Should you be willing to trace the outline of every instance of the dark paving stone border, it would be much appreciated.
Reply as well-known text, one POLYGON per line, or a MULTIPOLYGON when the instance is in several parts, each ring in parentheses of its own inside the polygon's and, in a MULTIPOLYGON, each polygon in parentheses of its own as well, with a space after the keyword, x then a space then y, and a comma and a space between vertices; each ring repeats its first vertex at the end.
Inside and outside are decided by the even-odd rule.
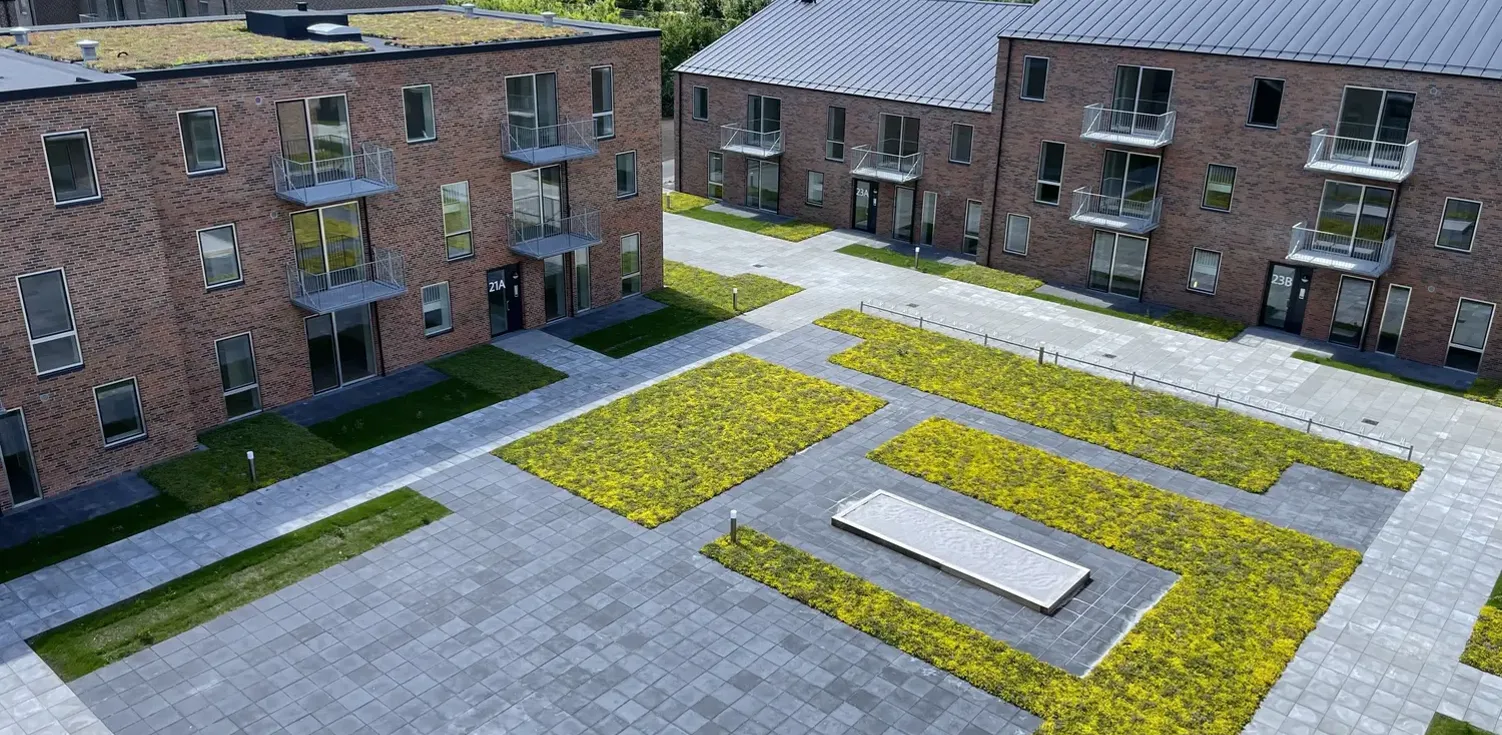
POLYGON ((132 471, 74 490, 63 495, 44 499, 24 506, 0 517, 0 549, 17 546, 34 538, 54 533, 71 526, 154 497, 159 493, 155 488, 132 471))

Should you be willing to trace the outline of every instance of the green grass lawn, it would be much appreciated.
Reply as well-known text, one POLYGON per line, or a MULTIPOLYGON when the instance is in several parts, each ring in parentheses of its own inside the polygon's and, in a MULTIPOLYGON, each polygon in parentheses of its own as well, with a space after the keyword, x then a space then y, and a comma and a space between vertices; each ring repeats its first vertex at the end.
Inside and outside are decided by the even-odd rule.
POLYGON ((672 261, 664 263, 664 288, 648 294, 647 298, 666 304, 666 308, 575 337, 570 341, 611 357, 619 358, 746 312, 801 291, 799 287, 754 274, 726 276, 672 261), (739 289, 738 301, 732 305, 732 288, 739 289))
POLYGON ((949 421, 930 418, 869 453, 874 461, 1178 574, 1179 579, 1086 677, 1077 677, 764 535, 745 531, 738 546, 723 537, 703 547, 704 555, 1044 718, 1040 733, 1082 735, 1238 735, 1359 561, 1360 554, 1312 537, 949 421))
POLYGON ((737 353, 689 371, 495 450, 496 456, 573 493, 647 527, 655 527, 771 467, 885 405, 883 400, 737 353))
POLYGON ((948 398, 1168 467, 1252 492, 1264 492, 1296 461, 1390 488, 1408 490, 1422 470, 1420 465, 1380 452, 1314 436, 1257 419, 1081 371, 1058 366, 867 315, 845 309, 815 323, 862 338, 863 343, 829 358, 836 364, 948 398))
POLYGON ((1436 391, 1479 402, 1502 407, 1502 381, 1482 378, 1477 378, 1468 389, 1458 389, 1450 386, 1404 377, 1377 369, 1345 362, 1332 357, 1325 357, 1302 351, 1297 351, 1291 354, 1296 359, 1381 379, 1436 391))
MULTIPOLYGON (((1239 335, 1245 328, 1244 324, 1231 320, 1179 310, 1171 310, 1155 316, 1136 314, 1080 302, 1075 300, 1036 291, 1044 283, 1040 280, 1017 274, 972 264, 948 264, 919 259, 918 271, 1010 293, 1018 294, 1075 308, 1191 334, 1219 341, 1228 341, 1239 335)), ((884 248, 875 248, 858 244, 853 244, 840 248, 837 252, 890 265, 913 268, 913 257, 884 248)))
POLYGON ((793 221, 782 223, 772 223, 726 213, 707 210, 702 208, 715 202, 708 199, 678 192, 664 194, 663 211, 719 225, 756 233, 792 242, 798 242, 832 230, 828 225, 793 221))
POLYGON ((70 681, 213 619, 448 515, 447 508, 405 487, 236 554, 170 582, 31 638, 28 642, 64 681, 70 681))
POLYGON ((1426 731, 1426 735, 1493 735, 1493 734, 1464 722, 1436 713, 1426 731))

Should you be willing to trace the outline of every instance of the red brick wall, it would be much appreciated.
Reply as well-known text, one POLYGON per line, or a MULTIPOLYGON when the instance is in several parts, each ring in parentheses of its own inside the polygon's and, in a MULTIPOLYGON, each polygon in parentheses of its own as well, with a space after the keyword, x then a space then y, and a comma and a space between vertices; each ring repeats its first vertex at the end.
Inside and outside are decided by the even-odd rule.
MULTIPOLYGON (((1099 187, 1105 145, 1079 139, 1084 105, 1109 102, 1118 63, 1174 68, 1173 103, 1178 112, 1174 141, 1161 151, 1162 225, 1151 235, 1144 299, 1256 324, 1260 314, 1269 263, 1282 260, 1288 251, 1291 225, 1315 219, 1324 181, 1332 176, 1303 170, 1312 131, 1335 124, 1345 84, 1417 92, 1411 135, 1420 141, 1415 172, 1399 189, 1393 228, 1398 244, 1392 269, 1378 282, 1366 340, 1367 350, 1374 344, 1389 283, 1414 287, 1398 356, 1442 365, 1458 298, 1499 301, 1498 276, 1502 274, 1502 229, 1491 216, 1502 181, 1493 164, 1502 148, 1481 117, 1502 102, 1502 87, 1494 82, 1396 71, 1109 47, 1003 40, 1002 67, 1011 71, 992 237, 1001 238, 1007 211, 1033 216, 1031 243, 1026 258, 994 251, 987 264, 1071 285, 1086 284, 1092 230, 1069 222, 1069 191, 1082 186, 1099 187), (1472 254, 1453 253, 1432 247, 1446 196, 1483 200, 1485 204, 1472 254), (1061 207, 1050 207, 1032 201, 1040 146, 1044 139, 1067 143, 1061 207), (1254 77, 1286 79, 1279 129, 1269 130, 1245 126, 1254 77), (1200 202, 1206 167, 1213 162, 1238 167, 1232 212, 1203 211, 1200 202), (1218 292, 1211 297, 1186 290, 1192 249, 1198 247, 1223 253, 1218 292), (1024 55, 1051 57, 1046 103, 1018 100, 1024 55)), ((1327 339, 1339 277, 1334 272, 1316 270, 1303 328, 1305 337, 1327 339)), ((1502 351, 1491 349, 1482 374, 1502 375, 1502 351)))
POLYGON ((387 60, 346 65, 143 82, 134 90, 0 105, 10 141, 0 159, 9 175, 0 188, 7 203, 0 220, 16 245, 0 249, 0 271, 8 293, 0 297, 0 399, 7 408, 24 407, 44 489, 49 495, 189 450, 196 432, 225 420, 213 340, 248 331, 253 334, 263 404, 268 408, 309 397, 311 387, 302 311, 289 302, 285 271, 293 256, 289 216, 302 208, 275 197, 269 160, 279 149, 275 109, 276 100, 347 93, 353 139, 394 149, 398 191, 365 200, 365 234, 371 245, 401 252, 405 259, 407 294, 375 306, 381 367, 390 372, 489 340, 485 272, 506 264, 522 262, 525 327, 543 323, 541 262, 521 259, 509 251, 510 174, 528 167, 501 157, 505 75, 552 71, 558 74, 560 112, 569 119, 591 119, 590 66, 614 65, 616 138, 600 142, 599 155, 565 164, 570 212, 601 211, 603 243, 591 249, 594 306, 619 299, 619 237, 640 232, 645 291, 661 286, 660 166, 658 40, 649 38, 567 45, 541 49, 387 60), (37 380, 21 322, 14 275, 65 266, 86 364, 80 371, 37 380), (40 137, 44 132, 90 128, 104 200, 61 210, 52 205, 40 137), (132 374, 139 378, 149 437, 126 447, 102 450, 90 387, 132 374), (176 111, 217 106, 228 171, 190 179, 184 172, 176 111), (194 233, 203 227, 235 223, 245 284, 206 293, 194 233), (446 261, 439 186, 469 181, 475 257, 446 261), (404 137, 401 86, 433 84, 438 140, 408 145, 404 137), (423 336, 421 287, 449 281, 454 330, 431 338, 423 336), (638 197, 615 199, 615 152, 637 150, 638 197))

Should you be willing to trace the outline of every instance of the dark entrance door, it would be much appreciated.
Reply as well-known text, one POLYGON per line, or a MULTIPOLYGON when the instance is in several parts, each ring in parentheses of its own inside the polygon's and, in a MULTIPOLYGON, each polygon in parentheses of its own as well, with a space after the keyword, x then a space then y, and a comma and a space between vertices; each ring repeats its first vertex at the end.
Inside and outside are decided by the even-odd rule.
POLYGON ((874 182, 854 179, 853 228, 875 233, 877 226, 879 185, 874 182))
POLYGON ((1261 324, 1297 334, 1301 331, 1313 269, 1274 263, 1270 267, 1261 324))
POLYGON ((520 297, 520 274, 518 265, 514 264, 489 271, 487 275, 488 306, 491 335, 493 337, 507 332, 522 329, 522 301, 520 297))

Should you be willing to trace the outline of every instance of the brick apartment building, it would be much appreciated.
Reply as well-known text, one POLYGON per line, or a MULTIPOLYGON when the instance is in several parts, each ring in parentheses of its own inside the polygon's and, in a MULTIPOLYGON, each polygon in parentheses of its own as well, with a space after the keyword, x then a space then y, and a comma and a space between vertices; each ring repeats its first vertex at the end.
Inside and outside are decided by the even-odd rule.
POLYGON ((1496 166, 1502 147, 1484 119, 1502 104, 1502 62, 1484 33, 1502 13, 1502 3, 1484 2, 1458 20, 1454 3, 1364 6, 1356 23, 1336 0, 1245 4, 1192 0, 1044 0, 1028 8, 953 0, 775 0, 766 9, 679 68, 681 189, 885 237, 974 253, 978 263, 1056 283, 1258 324, 1314 339, 1491 377, 1502 376, 1502 358, 1489 349, 1502 269, 1502 229, 1485 225, 1502 185, 1496 166))
MULTIPOLYGON (((509 330, 531 328, 661 286, 659 39, 655 30, 435 8, 449 24, 497 24, 496 40, 449 46, 365 37, 347 54, 319 47, 350 31, 340 13, 286 11, 258 17, 252 24, 289 49, 287 58, 199 63, 116 73, 38 56, 53 33, 71 47, 77 28, 35 28, 19 50, 0 50, 0 114, 4 127, 0 270, 13 295, 0 299, 0 439, 6 467, 0 511, 192 450, 199 430, 468 348, 509 330), (309 23, 334 23, 329 40, 306 40, 309 23)), ((164 26, 135 27, 129 40, 94 25, 100 67, 150 52, 164 26)), ((206 29, 218 21, 172 23, 173 33, 206 29)))

